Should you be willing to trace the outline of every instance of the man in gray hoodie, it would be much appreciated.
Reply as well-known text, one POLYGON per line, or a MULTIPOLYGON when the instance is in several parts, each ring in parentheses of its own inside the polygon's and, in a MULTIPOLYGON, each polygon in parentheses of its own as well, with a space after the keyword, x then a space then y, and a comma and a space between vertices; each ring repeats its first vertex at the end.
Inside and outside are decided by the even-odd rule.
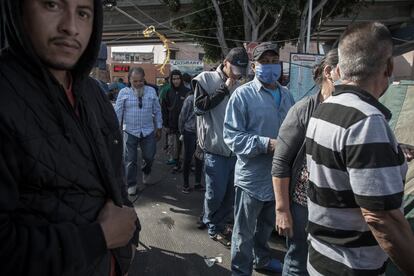
POLYGON ((212 239, 217 240, 228 246, 230 242, 229 236, 225 232, 225 224, 227 219, 232 216, 234 197, 234 170, 236 158, 224 142, 223 137, 223 129, 224 117, 227 103, 232 92, 240 85, 238 80, 244 75, 248 64, 248 55, 243 47, 232 48, 221 65, 214 71, 204 72, 193 79, 192 83, 195 93, 195 111, 197 115, 197 132, 199 145, 204 151, 206 193, 204 207, 205 212, 203 222, 207 225, 209 235, 212 239))

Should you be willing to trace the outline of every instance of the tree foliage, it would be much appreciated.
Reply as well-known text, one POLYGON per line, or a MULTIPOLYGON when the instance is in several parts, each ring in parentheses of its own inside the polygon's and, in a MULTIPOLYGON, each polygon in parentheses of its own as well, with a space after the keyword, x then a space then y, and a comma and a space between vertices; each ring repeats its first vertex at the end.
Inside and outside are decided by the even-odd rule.
MULTIPOLYGON (((298 45, 298 51, 302 52, 304 47, 304 40, 307 26, 308 0, 193 0, 193 9, 198 12, 190 16, 172 22, 174 28, 186 33, 195 41, 202 45, 208 58, 212 60, 220 60, 230 48, 243 45, 244 42, 278 41, 280 45, 289 40, 298 45)), ((313 32, 318 30, 327 19, 340 15, 348 15, 354 10, 358 10, 358 5, 363 5, 366 1, 358 0, 313 0, 312 23, 311 27, 313 32)))

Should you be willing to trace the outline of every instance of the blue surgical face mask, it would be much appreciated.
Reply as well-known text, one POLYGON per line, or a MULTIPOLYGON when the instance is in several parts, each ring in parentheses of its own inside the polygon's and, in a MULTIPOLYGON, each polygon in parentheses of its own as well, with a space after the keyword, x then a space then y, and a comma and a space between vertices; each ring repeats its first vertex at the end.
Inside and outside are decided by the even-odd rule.
POLYGON ((280 78, 281 74, 281 65, 279 64, 264 64, 256 63, 255 70, 255 74, 258 79, 262 82, 266 84, 270 84, 274 83, 280 78))

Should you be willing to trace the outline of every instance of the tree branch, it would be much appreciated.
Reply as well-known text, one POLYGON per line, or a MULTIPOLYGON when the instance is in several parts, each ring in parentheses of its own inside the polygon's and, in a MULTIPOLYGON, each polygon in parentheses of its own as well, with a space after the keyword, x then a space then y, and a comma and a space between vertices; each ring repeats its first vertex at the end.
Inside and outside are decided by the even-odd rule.
POLYGON ((249 0, 243 0, 243 11, 247 17, 251 24, 252 26, 255 23, 253 17, 251 13, 251 9, 250 5, 249 0))
POLYGON ((252 6, 251 2, 249 1, 251 0, 244 0, 246 1, 248 10, 251 15, 253 19, 254 25, 257 21, 258 17, 258 15, 255 10, 252 6))
POLYGON ((251 23, 248 17, 247 11, 246 10, 244 6, 244 0, 238 0, 238 2, 243 13, 243 18, 244 34, 244 38, 246 41, 250 41, 251 39, 251 23))
POLYGON ((333 7, 324 18, 321 22, 320 25, 321 23, 321 25, 327 21, 336 9, 338 5, 341 0, 337 0, 334 5, 333 7))
POLYGON ((313 9, 312 13, 312 17, 310 18, 312 18, 325 6, 328 1, 329 0, 323 0, 313 9))
POLYGON ((260 35, 259 40, 264 40, 267 35, 271 32, 275 30, 278 26, 282 18, 284 12, 286 8, 286 5, 284 5, 276 16, 273 25, 263 32, 261 36, 260 35))
POLYGON ((214 6, 215 11, 217 16, 217 38, 222 50, 223 54, 225 55, 227 54, 229 49, 225 40, 224 34, 223 19, 221 11, 219 6, 217 2, 217 0, 211 0, 214 6))
POLYGON ((265 21, 269 13, 267 12, 269 11, 266 11, 264 16, 263 17, 257 25, 260 29, 261 24, 262 26, 265 21))
POLYGON ((309 8, 309 1, 306 1, 305 7, 304 8, 302 12, 301 18, 301 22, 299 35, 298 42, 298 52, 300 53, 304 52, 304 44, 305 32, 307 25, 306 20, 309 8))

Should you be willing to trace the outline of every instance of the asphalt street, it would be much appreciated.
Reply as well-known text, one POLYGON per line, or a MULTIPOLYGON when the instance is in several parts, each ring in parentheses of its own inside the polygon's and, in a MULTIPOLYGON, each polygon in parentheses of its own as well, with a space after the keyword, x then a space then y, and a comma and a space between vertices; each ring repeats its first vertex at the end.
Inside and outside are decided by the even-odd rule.
MULTIPOLYGON (((193 191, 189 194, 181 193, 182 183, 182 173, 174 173, 171 166, 166 165, 166 153, 161 149, 164 142, 159 142, 156 158, 153 167, 152 176, 154 184, 146 186, 144 190, 135 196, 129 197, 134 203, 142 225, 142 230, 140 234, 140 242, 129 275, 177 275, 181 276, 214 275, 231 275, 230 266, 230 250, 223 245, 210 239, 206 230, 197 229, 197 221, 202 211, 203 192, 193 191)), ((284 240, 274 234, 271 239, 270 244, 273 256, 280 259, 284 257, 284 240)), ((190 174, 190 183, 194 183, 194 175, 190 174)), ((255 272, 252 275, 270 275, 255 272)), ((140 182, 141 173, 137 176, 140 182)))

